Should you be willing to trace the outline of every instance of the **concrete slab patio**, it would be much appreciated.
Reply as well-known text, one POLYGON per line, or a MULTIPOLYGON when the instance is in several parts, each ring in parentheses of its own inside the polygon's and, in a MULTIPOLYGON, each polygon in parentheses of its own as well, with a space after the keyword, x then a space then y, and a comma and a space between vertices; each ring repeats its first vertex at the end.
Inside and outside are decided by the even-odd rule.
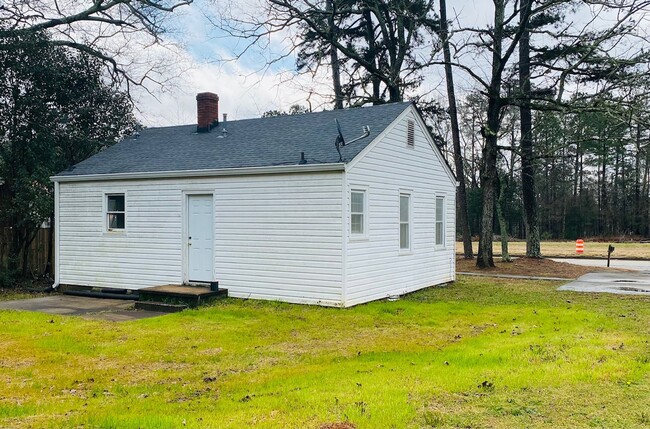
POLYGON ((140 319, 168 314, 168 313, 138 310, 133 310, 134 302, 128 300, 110 299, 62 295, 57 294, 49 296, 27 299, 0 302, 0 309, 20 310, 41 312, 51 314, 81 316, 87 318, 114 321, 124 321, 140 319))
POLYGON ((641 271, 637 272, 595 272, 584 275, 574 281, 559 287, 558 290, 562 290, 584 292, 601 292, 619 294, 629 294, 650 296, 650 272, 646 271, 641 271))

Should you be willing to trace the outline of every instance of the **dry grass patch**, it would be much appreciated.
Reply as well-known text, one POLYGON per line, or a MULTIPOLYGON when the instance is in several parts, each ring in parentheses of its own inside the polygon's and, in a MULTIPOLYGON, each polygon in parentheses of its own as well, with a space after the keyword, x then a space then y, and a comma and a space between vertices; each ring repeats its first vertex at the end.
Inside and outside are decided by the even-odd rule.
POLYGON ((495 258, 495 268, 482 269, 476 268, 476 259, 471 260, 467 260, 463 258, 457 258, 457 272, 473 272, 487 274, 521 275, 539 277, 550 277, 571 279, 579 277, 590 272, 599 271, 626 271, 618 269, 582 266, 561 262, 557 262, 547 259, 518 258, 509 263, 503 262, 495 258))
MULTIPOLYGON (((608 246, 612 243, 616 249, 611 258, 641 260, 650 259, 650 242, 645 243, 639 242, 627 242, 605 241, 600 242, 585 240, 583 255, 577 255, 575 251, 575 241, 543 241, 541 244, 542 253, 544 257, 598 258, 606 258, 608 246)), ((526 243, 522 241, 509 242, 509 253, 513 256, 524 256, 526 243)), ((493 251, 496 256, 501 254, 501 243, 496 241, 493 244, 493 251)), ((458 254, 463 254, 463 246, 462 242, 456 242, 456 250, 458 254)), ((473 243, 473 249, 476 254, 478 243, 473 243)))

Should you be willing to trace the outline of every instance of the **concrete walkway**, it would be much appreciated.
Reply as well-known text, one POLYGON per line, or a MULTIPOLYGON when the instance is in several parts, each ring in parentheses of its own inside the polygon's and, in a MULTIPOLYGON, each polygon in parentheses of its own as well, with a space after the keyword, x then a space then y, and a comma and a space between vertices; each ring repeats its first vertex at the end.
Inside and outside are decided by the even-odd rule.
POLYGON ((560 287, 558 290, 563 290, 583 292, 602 292, 618 294, 623 294, 644 295, 650 297, 650 272, 597 272, 584 275, 574 281, 560 287))
MULTIPOLYGON (((612 259, 610 262, 610 268, 618 268, 639 271, 648 271, 650 274, 650 261, 646 260, 626 260, 612 259)), ((607 268, 607 259, 594 259, 572 258, 550 258, 552 261, 561 262, 584 266, 598 267, 607 268)))
POLYGON ((114 321, 123 321, 134 320, 158 316, 168 314, 159 312, 136 310, 133 309, 134 302, 129 300, 110 299, 85 297, 54 294, 52 295, 43 297, 10 301, 0 301, 0 309, 33 311, 51 314, 81 316, 87 318, 114 321))
MULTIPOLYGON (((610 267, 634 270, 627 272, 599 272, 589 273, 558 288, 559 291, 598 292, 650 296, 650 261, 638 260, 611 260, 610 267)), ((472 273, 468 272, 459 272, 457 274, 477 276, 519 279, 565 281, 572 279, 552 277, 543 277, 497 274, 472 273)), ((607 268, 607 259, 549 258, 554 261, 568 263, 576 265, 607 268)))

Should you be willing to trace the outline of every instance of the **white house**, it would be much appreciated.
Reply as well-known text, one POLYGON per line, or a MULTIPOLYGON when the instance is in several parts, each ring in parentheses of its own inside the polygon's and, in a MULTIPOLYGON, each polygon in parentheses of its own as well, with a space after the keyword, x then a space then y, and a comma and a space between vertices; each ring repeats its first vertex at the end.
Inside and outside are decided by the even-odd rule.
POLYGON ((455 178, 429 133, 416 107, 411 102, 289 116, 218 122, 218 96, 210 93, 198 94, 198 125, 146 129, 52 178, 55 184, 55 284, 109 288, 134 289, 159 285, 217 281, 231 296, 333 306, 350 306, 455 280, 455 178), (336 145, 338 121, 346 145, 336 145))

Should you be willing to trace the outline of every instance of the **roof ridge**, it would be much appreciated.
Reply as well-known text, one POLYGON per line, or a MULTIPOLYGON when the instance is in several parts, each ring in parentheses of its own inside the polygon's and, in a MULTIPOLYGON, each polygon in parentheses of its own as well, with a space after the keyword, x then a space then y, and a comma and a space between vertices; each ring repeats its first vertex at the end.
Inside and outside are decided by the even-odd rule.
POLYGON ((223 133, 223 126, 217 128, 211 133, 197 133, 195 124, 147 128, 142 130, 138 138, 129 137, 60 174, 80 176, 88 175, 144 173, 148 172, 210 170, 228 168, 243 168, 282 165, 325 164, 351 161, 387 127, 413 103, 401 102, 371 106, 314 112, 307 114, 262 118, 251 118, 228 122, 228 133, 223 133), (342 131, 350 136, 357 136, 356 127, 369 126, 369 133, 357 143, 340 148, 342 153, 337 150, 335 143, 338 134, 334 118, 340 119, 342 131))
MULTIPOLYGON (((402 101, 400 102, 384 103, 377 105, 371 105, 348 107, 341 109, 322 110, 313 112, 307 112, 295 114, 287 114, 265 117, 258 117, 229 120, 226 123, 238 123, 246 121, 275 120, 282 118, 296 118, 305 115, 318 115, 354 111, 358 109, 373 109, 399 106, 404 105, 413 104, 413 101, 402 101)), ((190 124, 170 125, 150 127, 143 128, 147 130, 184 127, 196 127, 196 123, 190 124)), ((221 125, 222 121, 219 121, 219 125, 221 125)))

